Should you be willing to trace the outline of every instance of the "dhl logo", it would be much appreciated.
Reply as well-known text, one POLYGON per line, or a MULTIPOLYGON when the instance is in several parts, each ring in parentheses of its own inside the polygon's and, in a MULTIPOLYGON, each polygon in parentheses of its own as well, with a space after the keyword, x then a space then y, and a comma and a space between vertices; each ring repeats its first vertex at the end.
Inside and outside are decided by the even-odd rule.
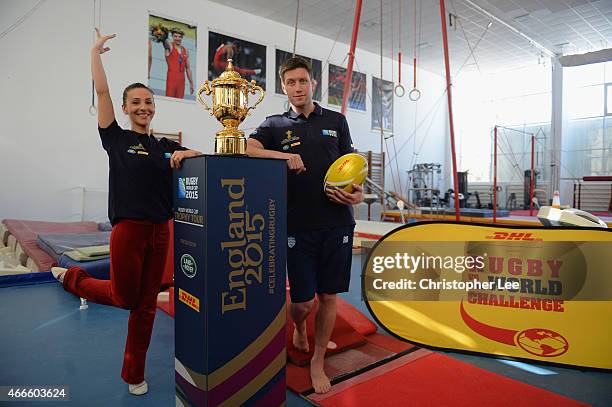
POLYGON ((345 160, 340 166, 339 165, 338 172, 341 172, 344 167, 350 162, 350 159, 345 160))
POLYGON ((532 233, 526 233, 512 232, 514 233, 506 232, 494 232, 493 235, 484 237, 487 239, 496 240, 504 240, 527 241, 542 241, 542 238, 535 238, 532 233))
POLYGON ((200 300, 196 297, 179 288, 179 300, 194 310, 198 312, 200 311, 200 300))

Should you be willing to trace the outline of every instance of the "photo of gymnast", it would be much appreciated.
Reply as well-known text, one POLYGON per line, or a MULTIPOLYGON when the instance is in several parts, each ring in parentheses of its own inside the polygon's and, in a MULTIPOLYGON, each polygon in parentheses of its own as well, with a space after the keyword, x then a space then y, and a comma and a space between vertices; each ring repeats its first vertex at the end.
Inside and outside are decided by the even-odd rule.
POLYGON ((234 68, 243 78, 249 81, 253 79, 265 90, 266 88, 266 46, 242 40, 226 35, 209 31, 208 80, 213 80, 222 74, 227 65, 227 60, 232 59, 234 68))
MULTIPOLYGON (((344 85, 346 81, 347 69, 336 65, 330 64, 329 67, 329 76, 328 103, 331 105, 341 106, 343 97, 344 85)), ((366 111, 366 92, 367 88, 366 81, 366 75, 353 70, 351 78, 351 87, 348 99, 348 107, 355 110, 366 111)))
POLYGON ((197 37, 197 27, 184 23, 153 15, 149 15, 148 62, 148 75, 149 87, 158 95, 180 99, 195 100, 195 84, 197 37))

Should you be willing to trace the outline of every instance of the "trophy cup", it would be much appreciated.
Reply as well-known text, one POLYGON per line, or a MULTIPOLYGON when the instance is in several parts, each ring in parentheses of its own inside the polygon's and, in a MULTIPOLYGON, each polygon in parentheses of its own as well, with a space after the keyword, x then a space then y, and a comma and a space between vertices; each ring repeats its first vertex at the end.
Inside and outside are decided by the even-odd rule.
POLYGON ((285 405, 286 395, 285 375, 286 343, 284 339, 286 320, 286 297, 284 273, 287 246, 276 243, 286 241, 287 163, 282 159, 264 159, 246 156, 246 137, 238 127, 253 108, 263 100, 264 92, 255 82, 242 79, 229 58, 226 70, 210 84, 208 80, 198 89, 197 99, 224 127, 216 133, 215 154, 206 154, 182 160, 181 167, 173 170, 174 245, 174 286, 175 372, 175 396, 177 405, 212 407, 224 405, 264 405, 274 407, 285 405), (248 362, 248 388, 233 385, 244 376, 241 366, 248 362), (255 104, 249 105, 248 97, 257 91, 261 92, 255 104), (212 103, 204 94, 211 95, 212 103))
POLYGON ((256 84, 255 80, 248 81, 242 78, 240 74, 234 70, 232 59, 228 59, 225 71, 217 78, 213 80, 212 87, 207 79, 197 92, 197 100, 223 125, 224 129, 216 133, 215 142, 215 154, 222 155, 246 155, 246 139, 243 131, 238 129, 239 124, 245 119, 251 109, 255 108, 264 99, 264 90, 256 84), (254 105, 248 107, 248 93, 255 94, 258 90, 260 94, 259 98, 254 105), (212 110, 203 98, 202 94, 212 95, 212 110))

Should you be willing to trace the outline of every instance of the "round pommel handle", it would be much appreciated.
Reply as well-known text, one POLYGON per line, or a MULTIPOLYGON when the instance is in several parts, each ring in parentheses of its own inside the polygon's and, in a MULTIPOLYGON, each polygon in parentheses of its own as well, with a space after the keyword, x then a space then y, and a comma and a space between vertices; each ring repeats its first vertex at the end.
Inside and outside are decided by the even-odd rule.
POLYGON ((253 105, 248 107, 246 111, 250 111, 251 109, 255 109, 257 105, 261 103, 263 101, 265 94, 264 90, 259 86, 257 85, 255 80, 252 80, 244 86, 246 87, 246 92, 251 92, 249 93, 254 94, 257 92, 261 93, 257 101, 253 105))
POLYGON ((210 111, 212 116, 213 113, 212 110, 202 97, 202 92, 206 95, 210 95, 212 93, 212 89, 209 84, 209 82, 207 79, 202 86, 199 89, 197 93, 197 98, 198 102, 204 106, 206 110, 210 111))

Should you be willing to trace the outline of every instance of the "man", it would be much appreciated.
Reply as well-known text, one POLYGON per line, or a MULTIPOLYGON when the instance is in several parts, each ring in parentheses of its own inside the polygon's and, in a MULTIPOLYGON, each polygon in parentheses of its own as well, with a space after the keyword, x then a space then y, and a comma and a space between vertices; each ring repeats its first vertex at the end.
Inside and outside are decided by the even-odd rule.
POLYGON ((184 32, 177 28, 170 29, 172 41, 165 39, 163 43, 165 51, 165 56, 167 64, 166 95, 167 96, 183 99, 185 88, 185 76, 186 74, 190 85, 190 94, 193 94, 194 90, 192 75, 189 62, 189 56, 187 50, 181 45, 184 36, 184 32))
POLYGON ((316 292, 319 301, 315 322, 315 347, 310 366, 310 374, 314 390, 318 393, 325 393, 331 388, 330 381, 324 371, 324 356, 334 326, 336 314, 336 293, 348 291, 350 276, 354 222, 351 205, 363 201, 363 188, 354 184, 354 192, 350 193, 337 189, 329 189, 324 192, 323 181, 327 169, 340 156, 353 151, 352 143, 346 118, 341 114, 321 107, 312 100, 317 81, 312 80, 310 64, 302 58, 294 57, 285 61, 279 69, 283 91, 288 97, 290 109, 285 113, 268 117, 250 136, 247 146, 248 156, 286 159, 290 173, 288 179, 288 242, 287 267, 290 286, 291 301, 289 312, 295 324, 293 344, 299 351, 309 353, 309 348, 305 322, 312 309, 316 292))
POLYGON ((213 60, 213 66, 218 76, 227 68, 227 59, 232 59, 233 61, 234 70, 244 76, 247 75, 257 75, 261 74, 262 69, 253 69, 243 68, 238 66, 237 56, 241 53, 241 48, 236 44, 229 41, 227 43, 223 43, 217 47, 213 60))

